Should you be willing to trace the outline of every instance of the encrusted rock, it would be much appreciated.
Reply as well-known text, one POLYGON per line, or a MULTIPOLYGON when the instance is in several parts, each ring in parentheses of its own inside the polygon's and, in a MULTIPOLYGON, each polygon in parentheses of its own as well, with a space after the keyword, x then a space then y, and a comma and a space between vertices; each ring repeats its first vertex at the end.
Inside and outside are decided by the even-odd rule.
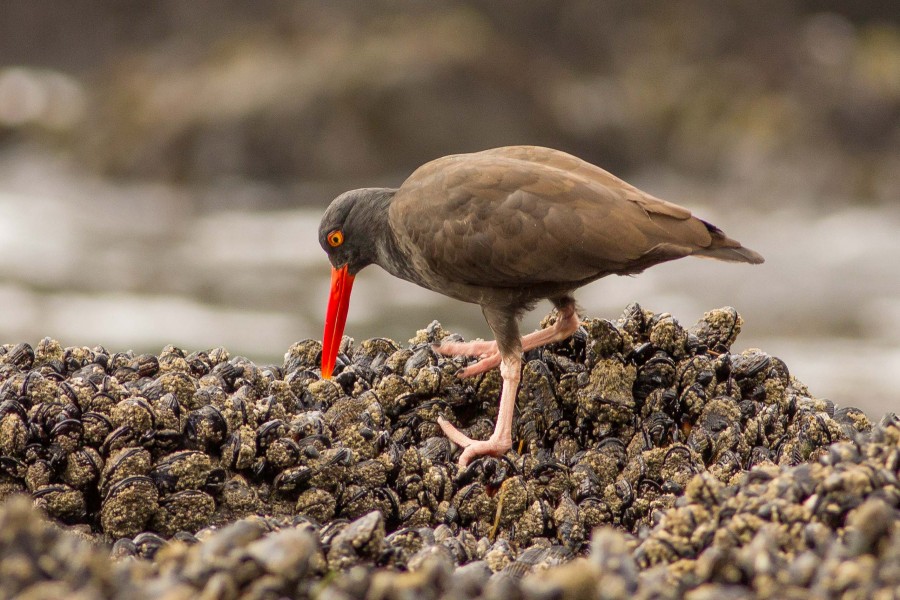
POLYGON ((438 415, 450 419, 475 438, 492 432, 500 381, 495 371, 464 381, 453 376, 466 360, 440 357, 431 346, 455 338, 435 322, 419 332, 407 347, 382 337, 358 343, 344 337, 333 380, 321 380, 318 370, 319 342, 307 340, 290 347, 281 366, 260 366, 220 348, 189 353, 168 345, 158 356, 83 347, 62 348, 56 341, 0 346, 0 499, 14 497, 0 507, 0 597, 133 597, 138 589, 147 596, 252 598, 267 597, 605 597, 612 598, 876 595, 900 586, 900 483, 900 420, 889 415, 875 428, 861 411, 813 397, 778 358, 756 349, 730 353, 743 321, 732 307, 710 311, 692 328, 632 304, 617 321, 588 319, 570 340, 527 352, 518 397, 513 449, 502 457, 479 457, 462 470, 455 463, 457 452, 435 424, 438 415), (64 552, 79 558, 69 563, 55 559, 64 552))

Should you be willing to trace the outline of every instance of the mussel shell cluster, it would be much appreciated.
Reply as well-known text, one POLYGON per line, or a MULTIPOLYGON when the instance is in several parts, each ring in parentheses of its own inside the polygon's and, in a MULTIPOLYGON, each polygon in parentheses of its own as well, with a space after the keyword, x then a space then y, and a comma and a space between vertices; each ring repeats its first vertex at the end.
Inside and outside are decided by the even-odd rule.
MULTIPOLYGON (((299 550, 307 563, 288 585, 361 566, 395 572, 428 570, 432 577, 454 580, 460 572, 481 583, 496 576, 517 581, 527 573, 578 559, 607 541, 644 569, 694 557, 710 534, 684 548, 658 532, 690 527, 670 517, 703 493, 720 503, 750 475, 816 467, 828 461, 834 443, 856 438, 873 427, 862 412, 813 397, 780 360, 756 349, 730 354, 743 320, 733 308, 714 309, 688 330, 666 313, 654 314, 633 303, 618 320, 587 319, 571 339, 526 353, 517 405, 513 450, 502 457, 481 457, 462 469, 455 464, 458 451, 442 436, 436 417, 445 417, 473 438, 485 438, 492 432, 501 381, 496 371, 462 381, 455 376, 466 360, 439 356, 433 345, 459 338, 432 322, 405 346, 383 337, 356 343, 344 337, 332 380, 322 380, 318 368, 322 345, 309 339, 291 346, 281 366, 260 366, 220 348, 190 354, 169 345, 158 355, 108 352, 103 347, 63 348, 54 340, 0 347, 0 498, 24 492, 53 519, 111 544, 113 557, 154 559, 165 551, 185 557, 230 531, 263 554, 299 550), (625 537, 615 542, 590 537, 599 526, 612 526, 625 537)), ((836 527, 854 507, 845 502, 832 521, 836 527)), ((230 584, 243 591, 250 580, 230 584)), ((268 566, 253 577, 272 575, 268 566)))
POLYGON ((764 465, 744 473, 735 485, 725 485, 707 471, 693 477, 675 507, 661 512, 657 525, 637 537, 609 525, 594 529, 589 550, 575 554, 561 545, 537 543, 513 556, 512 543, 500 537, 486 550, 462 530, 455 535, 449 526, 406 528, 387 535, 382 512, 375 510, 349 522, 339 519, 322 526, 305 517, 249 516, 219 527, 205 527, 194 535, 182 531, 167 540, 151 531, 118 540, 111 548, 87 540, 82 528, 66 531, 49 522, 25 495, 14 496, 0 505, 0 563, 3 575, 0 598, 314 598, 581 598, 640 599, 663 598, 893 598, 900 583, 900 419, 890 414, 870 433, 832 446, 814 462, 791 466, 764 465), (405 568, 386 565, 387 557, 406 552, 405 568))

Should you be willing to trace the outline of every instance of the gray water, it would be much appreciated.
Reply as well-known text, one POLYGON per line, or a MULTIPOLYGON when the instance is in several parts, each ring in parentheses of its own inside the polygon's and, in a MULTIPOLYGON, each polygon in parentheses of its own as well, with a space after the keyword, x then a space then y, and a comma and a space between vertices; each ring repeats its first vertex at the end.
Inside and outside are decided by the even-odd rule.
MULTIPOLYGON (((251 207, 268 189, 238 180, 211 189, 189 190, 156 184, 114 183, 88 176, 63 161, 23 152, 0 156, 0 342, 36 341, 47 335, 67 345, 103 345, 112 350, 156 351, 169 342, 190 351, 220 346, 260 362, 279 362, 293 341, 321 335, 330 268, 316 240, 318 218, 330 199, 322 196, 317 207, 263 212, 251 207)), ((581 290, 577 297, 587 316, 615 318, 631 300, 657 312, 667 311, 688 326, 712 307, 735 305, 746 321, 734 350, 757 346, 783 359, 815 395, 862 408, 874 416, 900 408, 897 378, 900 373, 900 280, 894 258, 900 254, 900 211, 853 207, 851 202, 824 211, 811 199, 761 210, 737 196, 734 187, 705 185, 650 173, 633 182, 656 195, 680 201, 768 259, 759 268, 690 258, 651 269, 637 277, 604 279, 581 290)), ((491 336, 477 306, 460 303, 394 279, 372 266, 356 279, 346 332, 357 339, 381 335, 405 341, 434 319, 469 338, 491 336)), ((526 318, 522 330, 531 331, 550 307, 544 304, 526 318)))

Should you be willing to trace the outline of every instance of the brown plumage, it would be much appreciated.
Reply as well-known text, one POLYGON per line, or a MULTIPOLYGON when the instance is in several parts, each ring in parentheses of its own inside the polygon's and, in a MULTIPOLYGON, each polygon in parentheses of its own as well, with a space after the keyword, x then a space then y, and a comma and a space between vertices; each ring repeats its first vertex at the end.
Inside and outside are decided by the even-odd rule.
POLYGON ((342 330, 353 276, 364 266, 375 263, 396 276, 446 295, 480 305, 498 341, 441 346, 440 352, 481 356, 482 360, 461 372, 464 377, 501 365, 504 387, 496 432, 489 441, 470 440, 444 421, 440 423, 452 440, 466 448, 461 457, 463 463, 480 454, 505 452, 509 448, 513 405, 522 350, 566 338, 579 326, 572 291, 608 274, 635 274, 655 264, 691 255, 736 262, 761 263, 764 259, 686 209, 643 192, 602 169, 561 151, 531 146, 515 146, 439 158, 420 167, 397 189, 363 189, 344 193, 329 206, 320 225, 320 241, 336 270, 323 351, 323 375, 329 376, 342 330), (553 301, 561 315, 554 327, 519 339, 518 320, 522 312, 544 297, 553 301))
POLYGON ((545 148, 516 146, 440 158, 417 169, 397 191, 389 208, 389 224, 404 255, 413 263, 421 286, 470 302, 473 292, 479 296, 478 303, 512 307, 570 291, 608 274, 633 274, 660 262, 693 254, 746 262, 763 262, 761 257, 725 236, 716 228, 692 216, 688 210, 645 193, 599 168, 566 153, 545 148))

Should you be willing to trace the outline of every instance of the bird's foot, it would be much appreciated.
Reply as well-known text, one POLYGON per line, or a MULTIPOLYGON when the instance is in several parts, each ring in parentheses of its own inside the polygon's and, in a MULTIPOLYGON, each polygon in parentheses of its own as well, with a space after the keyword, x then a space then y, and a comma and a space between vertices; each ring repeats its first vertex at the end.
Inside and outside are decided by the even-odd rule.
POLYGON ((500 365, 501 359, 496 341, 476 341, 474 342, 449 342, 433 346, 435 352, 445 356, 476 356, 482 359, 456 373, 458 378, 465 378, 484 373, 500 365))
POLYGON ((438 417, 438 423, 447 437, 455 444, 464 449, 458 460, 459 465, 465 467, 474 459, 482 455, 501 456, 512 447, 511 438, 503 439, 495 433, 487 440, 473 440, 461 432, 454 426, 442 417, 438 417))
POLYGON ((485 357, 494 354, 498 352, 498 347, 496 341, 475 341, 471 342, 447 342, 433 345, 433 349, 438 353, 445 356, 472 356, 485 357))
MULTIPOLYGON (((433 345, 434 352, 446 356, 474 356, 480 358, 478 362, 468 366, 457 373, 457 377, 465 378, 484 373, 500 365, 501 357, 498 346, 496 341, 475 341, 473 342, 449 342, 433 345)), ((580 322, 573 305, 567 306, 560 311, 558 319, 554 325, 527 335, 521 338, 521 350, 525 351, 568 338, 576 331, 580 322)))
POLYGON ((455 375, 459 378, 465 378, 484 373, 500 365, 501 361, 501 356, 499 352, 496 352, 463 369, 455 375))

